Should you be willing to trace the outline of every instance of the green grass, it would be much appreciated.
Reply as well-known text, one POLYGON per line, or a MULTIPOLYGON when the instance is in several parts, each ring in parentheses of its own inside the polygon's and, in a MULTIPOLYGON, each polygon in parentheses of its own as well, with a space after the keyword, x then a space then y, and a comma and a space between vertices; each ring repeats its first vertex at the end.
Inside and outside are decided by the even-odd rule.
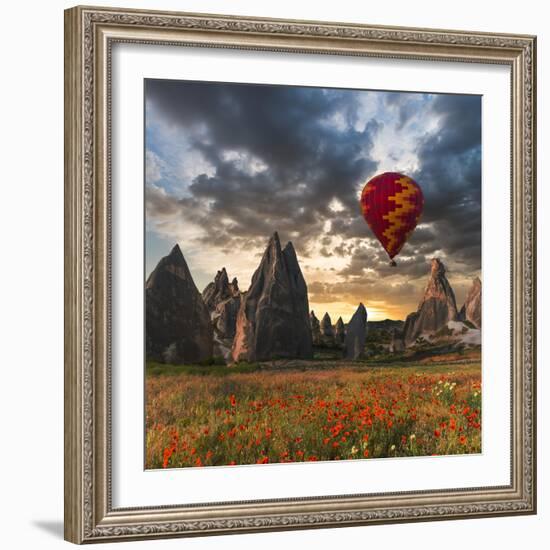
POLYGON ((257 371, 262 367, 257 363, 247 363, 243 362, 235 364, 229 367, 224 364, 204 365, 199 364, 189 365, 177 365, 160 363, 152 361, 147 361, 146 366, 146 377, 171 376, 178 376, 183 374, 205 376, 226 376, 239 373, 249 373, 257 371))

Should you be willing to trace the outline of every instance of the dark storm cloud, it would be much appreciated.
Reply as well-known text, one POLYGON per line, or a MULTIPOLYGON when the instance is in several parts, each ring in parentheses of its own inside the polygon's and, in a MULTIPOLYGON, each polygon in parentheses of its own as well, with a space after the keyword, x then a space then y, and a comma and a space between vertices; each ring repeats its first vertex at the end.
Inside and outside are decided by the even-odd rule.
POLYGON ((358 106, 354 95, 337 90, 243 85, 225 85, 164 81, 147 81, 147 99, 163 118, 182 127, 189 135, 193 144, 215 168, 214 175, 199 175, 188 188, 192 196, 208 202, 210 214, 209 235, 221 229, 218 220, 227 219, 232 221, 222 229, 235 237, 264 238, 275 229, 287 234, 293 233, 293 239, 298 248, 305 252, 309 240, 319 236, 325 219, 334 215, 328 206, 334 197, 343 204, 347 214, 357 210, 356 186, 376 169, 376 164, 369 156, 377 123, 372 121, 359 131, 350 125, 356 120, 358 106), (245 160, 260 163, 260 168, 252 171, 236 162, 228 151, 245 155, 245 160), (344 129, 340 131, 329 118, 334 115, 341 117, 344 129))
MULTIPOLYGON (((154 116, 184 131, 192 149, 199 152, 213 168, 212 172, 199 175, 188 185, 185 198, 175 199, 181 216, 200 225, 205 231, 204 242, 227 249, 233 246, 262 246, 269 234, 277 229, 285 239, 291 237, 300 255, 307 258, 313 244, 321 245, 321 256, 349 258, 349 264, 338 273, 349 282, 373 271, 380 277, 394 277, 396 272, 388 267, 386 254, 370 234, 360 214, 357 198, 357 187, 376 172, 377 162, 372 158, 373 143, 384 123, 378 116, 359 127, 361 105, 358 92, 315 88, 221 84, 147 80, 146 99, 154 116), (337 210, 329 208, 334 198, 341 204, 337 210), (332 244, 326 235, 343 239, 332 244)), ((425 208, 421 226, 414 232, 400 257, 400 275, 416 278, 426 275, 425 261, 438 252, 450 257, 467 272, 480 269, 481 210, 481 99, 476 96, 402 94, 389 92, 384 97, 386 123, 390 117, 399 130, 409 123, 424 124, 417 112, 423 107, 422 116, 439 121, 436 132, 426 131, 414 147, 418 156, 418 169, 411 176, 420 183, 425 195, 425 208)), ((153 198, 151 204, 161 212, 170 208, 153 198)))
POLYGON ((426 196, 424 213, 422 221, 436 224, 438 236, 440 240, 439 247, 456 260, 466 263, 472 269, 480 269, 481 221, 481 98, 477 96, 440 95, 436 97, 432 107, 433 113, 440 117, 440 130, 427 138, 421 143, 418 152, 420 169, 412 176, 421 183, 426 196))

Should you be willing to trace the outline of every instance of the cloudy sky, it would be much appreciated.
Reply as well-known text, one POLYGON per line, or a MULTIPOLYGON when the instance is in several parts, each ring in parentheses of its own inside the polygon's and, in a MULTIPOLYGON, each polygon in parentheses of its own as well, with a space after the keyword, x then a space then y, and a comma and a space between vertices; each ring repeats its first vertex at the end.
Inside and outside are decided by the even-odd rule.
POLYGON ((429 258, 438 257, 444 261, 460 307, 473 277, 481 273, 481 97, 475 96, 156 80, 147 80, 145 90, 146 129, 145 174, 146 212, 146 276, 177 241, 180 245, 200 292, 212 280, 217 270, 225 266, 231 278, 237 276, 242 291, 247 289, 271 233, 278 231, 282 242, 293 241, 308 286, 310 305, 319 318, 328 310, 334 321, 341 315, 347 321, 361 300, 366 305, 371 320, 388 318, 402 319, 417 307, 427 280, 429 258), (414 178, 424 191, 425 205, 421 222, 396 259, 399 266, 390 268, 386 254, 362 218, 358 200, 363 186, 372 176, 385 171, 402 172, 414 178))

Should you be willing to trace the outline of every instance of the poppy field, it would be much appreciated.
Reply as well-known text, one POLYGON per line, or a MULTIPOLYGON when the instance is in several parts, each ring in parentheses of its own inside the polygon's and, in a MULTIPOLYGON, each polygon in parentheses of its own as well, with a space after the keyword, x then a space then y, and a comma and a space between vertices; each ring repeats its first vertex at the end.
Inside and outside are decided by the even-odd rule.
POLYGON ((318 369, 268 369, 252 365, 240 368, 148 366, 146 376, 146 469, 256 464, 481 453, 481 368, 479 362, 467 364, 433 365, 392 365, 375 367, 358 364, 318 369))

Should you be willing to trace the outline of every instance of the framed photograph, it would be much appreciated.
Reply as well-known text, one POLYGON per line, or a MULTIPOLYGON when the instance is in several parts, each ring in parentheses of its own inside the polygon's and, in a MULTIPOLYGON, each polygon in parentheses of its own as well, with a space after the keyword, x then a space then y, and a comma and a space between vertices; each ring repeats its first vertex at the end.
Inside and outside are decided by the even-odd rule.
POLYGON ((535 415, 535 37, 527 36, 100 8, 74 7, 65 12, 65 538, 76 543, 527 514, 536 512, 535 415))

